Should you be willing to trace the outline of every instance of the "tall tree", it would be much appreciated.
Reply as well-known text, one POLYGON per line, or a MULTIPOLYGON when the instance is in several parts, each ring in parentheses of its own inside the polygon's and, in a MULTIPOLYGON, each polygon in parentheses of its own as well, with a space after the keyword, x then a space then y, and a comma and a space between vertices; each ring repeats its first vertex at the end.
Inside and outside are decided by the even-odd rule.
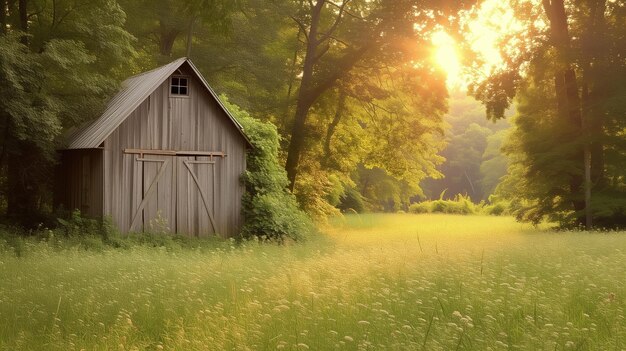
POLYGON ((144 55, 148 58, 156 59, 157 64, 168 62, 173 59, 173 55, 182 56, 190 56, 193 51, 194 42, 200 37, 196 33, 201 33, 207 29, 216 32, 224 33, 228 28, 230 15, 234 9, 237 2, 226 0, 194 0, 184 1, 160 0, 156 1, 148 0, 120 0, 121 5, 130 18, 127 26, 128 30, 140 39, 139 43, 144 55))
POLYGON ((3 136, 1 140, 0 164, 7 177, 8 213, 15 217, 20 217, 32 223, 42 210, 49 209, 51 168, 54 161, 57 138, 66 128, 75 127, 89 118, 95 117, 108 97, 117 86, 118 78, 123 75, 123 63, 133 56, 132 38, 122 27, 126 16, 116 3, 108 0, 97 0, 78 6, 72 1, 53 1, 21 0, 2 2, 0 19, 4 33, 0 35, 0 78, 4 83, 0 88, 3 97, 0 101, 0 129, 3 136))
POLYGON ((426 44, 425 29, 434 25, 437 6, 445 6, 444 1, 434 3, 410 1, 369 1, 345 0, 340 3, 324 0, 302 2, 296 12, 291 16, 300 28, 305 40, 302 56, 301 75, 287 155, 286 167, 292 190, 295 186, 301 155, 304 150, 308 131, 307 121, 311 109, 324 93, 330 90, 358 64, 362 62, 392 62, 398 66, 419 58, 411 57, 404 52, 402 44, 411 41, 417 46, 426 44))
MULTIPOLYGON (((620 5, 610 1, 584 0, 566 2, 561 0, 544 0, 539 8, 525 1, 514 5, 520 20, 526 24, 527 32, 520 42, 531 48, 525 55, 508 55, 508 66, 477 86, 474 92, 485 104, 494 117, 499 117, 501 110, 517 92, 521 107, 516 122, 516 128, 509 151, 515 161, 510 170, 523 173, 524 182, 520 182, 516 192, 523 198, 518 214, 520 218, 536 221, 549 216, 569 225, 588 225, 591 215, 600 226, 624 225, 623 217, 626 206, 623 182, 618 174, 613 172, 616 166, 624 164, 624 153, 611 150, 623 150, 623 131, 616 126, 623 126, 626 105, 620 95, 624 92, 622 82, 626 66, 622 59, 626 50, 623 41, 624 12, 620 5), (520 74, 519 67, 527 67, 526 71, 520 74), (534 25, 542 22, 546 24, 544 28, 534 25)), ((519 180, 519 175, 510 175, 519 180)))

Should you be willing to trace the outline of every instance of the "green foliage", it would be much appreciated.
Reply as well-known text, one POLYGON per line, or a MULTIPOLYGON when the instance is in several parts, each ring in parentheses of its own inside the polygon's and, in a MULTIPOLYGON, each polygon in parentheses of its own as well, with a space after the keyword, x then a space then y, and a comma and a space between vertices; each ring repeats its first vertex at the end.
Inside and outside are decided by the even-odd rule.
POLYGON ((352 187, 348 187, 340 198, 340 202, 337 206, 342 212, 347 213, 353 212, 360 213, 365 212, 366 208, 366 204, 364 199, 362 195, 356 189, 352 187))
POLYGON ((41 86, 46 76, 38 56, 31 54, 26 46, 18 41, 24 33, 12 32, 5 35, 0 35, 0 79, 3 83, 0 87, 0 93, 3 97, 0 101, 0 113, 3 118, 1 122, 4 133, 10 135, 10 139, 4 139, 4 148, 12 146, 7 144, 13 139, 13 144, 18 141, 28 140, 47 153, 51 157, 53 141, 61 130, 61 126, 57 116, 60 106, 48 96, 46 91, 42 91, 41 86))
POLYGON ((516 97, 518 109, 514 130, 504 148, 510 160, 507 175, 496 191, 499 195, 507 197, 518 220, 538 223, 544 220, 559 222, 563 227, 576 227, 585 225, 587 208, 598 228, 623 227, 626 204, 626 184, 623 177, 626 164, 626 156, 623 152, 626 126, 625 112, 626 72, 624 37, 626 15, 621 4, 611 1, 584 1, 576 2, 576 6, 562 2, 543 2, 541 6, 528 6, 529 2, 523 1, 510 6, 522 25, 502 39, 503 44, 517 42, 521 47, 509 47, 504 65, 487 78, 475 82, 472 93, 484 103, 490 116, 495 119, 503 117, 503 112, 516 97), (536 26, 538 17, 548 25, 540 29, 536 26), (590 156, 590 167, 585 166, 585 153, 590 156), (586 189, 591 193, 591 200, 586 204, 586 189), (520 75, 520 67, 526 67, 524 73, 520 75), (586 173, 591 178, 587 186, 586 173))
POLYGON ((427 202, 422 202, 411 204, 409 207, 409 213, 417 214, 421 214, 430 213, 431 211, 431 203, 426 201, 427 202))
POLYGON ((422 195, 420 188, 401 178, 397 178, 390 174, 384 169, 376 167, 371 169, 366 168, 364 165, 359 165, 354 176, 358 188, 365 203, 365 208, 370 211, 383 212, 394 212, 407 209, 412 197, 422 195))
POLYGON ((280 166, 278 157, 279 145, 279 137, 274 125, 254 119, 246 112, 228 102, 227 98, 223 96, 221 98, 230 112, 234 114, 242 125, 253 146, 247 153, 247 169, 243 177, 247 189, 242 200, 242 213, 245 219, 245 223, 242 229, 243 238, 257 237, 280 241, 289 240, 304 240, 313 230, 313 224, 307 215, 299 209, 296 199, 287 189, 288 182, 284 169, 280 166))
MULTIPOLYGON (((68 218, 56 218, 59 223, 59 227, 64 235, 68 237, 76 237, 80 236, 93 235, 100 232, 100 228, 99 221, 92 219, 87 218, 82 216, 80 210, 73 210, 68 218)), ((104 236, 108 236, 108 232, 107 234, 104 236)))
POLYGON ((216 36, 225 41, 224 34, 230 29, 231 15, 237 6, 237 2, 225 0, 189 0, 184 2, 168 0, 118 0, 128 16, 127 29, 138 38, 138 49, 149 62, 137 62, 142 71, 151 66, 170 62, 173 58, 187 56, 189 51, 194 52, 204 49, 207 37, 216 36))
POLYGON ((495 191, 497 185, 501 182, 502 178, 506 175, 509 162, 508 158, 501 150, 509 134, 509 129, 502 130, 490 135, 487 138, 487 144, 482 157, 482 162, 480 166, 480 173, 482 178, 480 182, 481 189, 483 190, 483 197, 490 198, 495 191))
POLYGON ((512 206, 511 202, 501 198, 496 195, 491 195, 489 198, 489 203, 484 205, 482 212, 485 214, 497 216, 507 216, 512 214, 512 206))
POLYGON ((432 213, 454 214, 461 215, 486 215, 501 216, 510 214, 509 208, 510 204, 506 201, 501 200, 496 197, 491 196, 488 203, 484 202, 474 203, 469 196, 457 194, 453 199, 443 199, 443 195, 440 199, 414 203, 409 206, 409 213, 417 214, 432 213))
POLYGON ((484 204, 474 204, 469 197, 470 196, 456 195, 454 199, 441 199, 412 204, 409 208, 409 213, 434 213, 457 214, 463 215, 478 214, 481 210, 484 204))
POLYGON ((453 91, 449 99, 449 110, 444 119, 449 125, 446 130, 446 145, 440 154, 446 159, 438 169, 443 176, 435 179, 426 179, 421 184, 426 197, 434 199, 443 189, 447 189, 445 199, 451 199, 460 194, 468 194, 474 202, 486 200, 493 192, 501 177, 505 175, 507 161, 500 149, 505 132, 509 127, 507 121, 492 122, 487 120, 484 109, 479 102, 468 96, 462 91, 453 91))
POLYGON ((14 219, 26 225, 34 225, 51 212, 51 175, 56 156, 55 150, 62 142, 60 138, 68 129, 77 127, 87 120, 97 117, 109 97, 117 88, 119 78, 126 75, 124 64, 133 58, 134 50, 132 46, 134 38, 123 29, 125 14, 114 0, 95 0, 77 7, 75 1, 63 0, 51 2, 28 0, 2 6, 0 20, 0 74, 0 95, 4 97, 0 102, 0 167, 3 188, 1 193, 7 197, 7 212, 14 219), (27 14, 25 23, 20 12, 27 14))

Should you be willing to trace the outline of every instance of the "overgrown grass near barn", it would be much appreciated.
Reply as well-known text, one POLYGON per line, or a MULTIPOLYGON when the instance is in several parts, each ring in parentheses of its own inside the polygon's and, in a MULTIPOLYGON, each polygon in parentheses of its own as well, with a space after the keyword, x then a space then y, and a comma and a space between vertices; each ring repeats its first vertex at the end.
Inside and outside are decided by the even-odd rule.
POLYGON ((626 233, 594 234, 548 232, 515 223, 510 217, 407 215, 356 215, 334 220, 326 229, 328 235, 301 245, 276 246, 251 242, 238 246, 228 243, 205 243, 196 247, 169 245, 163 249, 139 245, 124 249, 101 248, 96 252, 79 248, 59 248, 49 243, 23 242, 19 258, 5 241, 0 258, 0 350, 196 350, 245 349, 448 350, 620 350, 626 348, 626 233))

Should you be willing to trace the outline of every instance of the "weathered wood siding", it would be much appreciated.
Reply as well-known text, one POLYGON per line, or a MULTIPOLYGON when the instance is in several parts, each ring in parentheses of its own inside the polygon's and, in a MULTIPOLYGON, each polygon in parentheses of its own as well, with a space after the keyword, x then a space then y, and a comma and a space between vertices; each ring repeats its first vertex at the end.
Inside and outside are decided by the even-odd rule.
POLYGON ((104 213, 111 216, 122 232, 146 229, 150 222, 162 229, 167 227, 169 231, 198 236, 214 233, 224 237, 235 236, 241 225, 241 198, 245 189, 239 178, 245 169, 245 156, 246 142, 218 104, 191 72, 181 72, 190 78, 189 97, 170 97, 169 90, 170 84, 169 79, 153 92, 104 142, 104 213), (123 149, 142 149, 182 151, 208 151, 224 152, 228 157, 207 157, 144 155, 144 161, 138 160, 139 156, 134 154, 124 154, 123 149), (158 177, 149 200, 140 208, 143 199, 158 174, 158 177), (209 206, 214 218, 216 230, 212 229, 205 204, 209 206), (210 199, 203 199, 197 183, 201 183, 204 193, 210 199), (139 210, 141 219, 132 223, 139 210), (209 161, 216 162, 209 166, 209 161), (192 175, 196 175, 197 182, 192 175))
POLYGON ((67 210, 80 210, 82 214, 91 217, 101 217, 103 214, 103 150, 99 149, 87 149, 83 150, 65 150, 61 152, 61 159, 56 171, 55 208, 61 207, 67 210))

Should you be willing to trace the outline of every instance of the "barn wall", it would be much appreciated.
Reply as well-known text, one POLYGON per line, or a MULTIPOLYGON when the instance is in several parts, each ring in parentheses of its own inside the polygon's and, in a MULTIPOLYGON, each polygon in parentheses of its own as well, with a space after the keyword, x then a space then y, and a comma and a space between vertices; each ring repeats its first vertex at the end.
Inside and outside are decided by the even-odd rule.
MULTIPOLYGON (((169 79, 164 83, 126 119, 124 123, 109 136, 104 142, 105 186, 104 212, 115 220, 122 232, 128 231, 138 204, 137 200, 143 190, 141 183, 135 179, 139 173, 138 167, 146 167, 146 163, 136 161, 137 155, 124 154, 123 150, 127 148, 184 151, 219 151, 227 154, 226 158, 214 158, 216 170, 215 217, 218 235, 229 237, 235 235, 241 226, 241 197, 245 188, 240 181, 240 176, 245 169, 245 156, 246 142, 218 104, 206 91, 199 80, 189 70, 190 86, 190 97, 169 97, 169 79)), ((172 156, 171 169, 165 170, 164 180, 158 194, 165 193, 163 186, 184 187, 182 176, 177 178, 175 165, 180 161, 172 156)), ((182 217, 175 214, 173 208, 167 208, 159 214, 170 222, 182 217)), ((201 224, 167 223, 173 233, 178 228, 188 229, 201 224)), ((173 205, 184 201, 197 203, 197 199, 180 199, 171 199, 173 205)), ((150 170, 143 169, 144 174, 156 174, 158 167, 150 170)))
POLYGON ((79 209, 83 215, 91 217, 101 217, 103 213, 103 150, 99 149, 87 149, 83 150, 66 150, 61 152, 61 160, 56 173, 55 208, 63 207, 68 210, 79 209))

